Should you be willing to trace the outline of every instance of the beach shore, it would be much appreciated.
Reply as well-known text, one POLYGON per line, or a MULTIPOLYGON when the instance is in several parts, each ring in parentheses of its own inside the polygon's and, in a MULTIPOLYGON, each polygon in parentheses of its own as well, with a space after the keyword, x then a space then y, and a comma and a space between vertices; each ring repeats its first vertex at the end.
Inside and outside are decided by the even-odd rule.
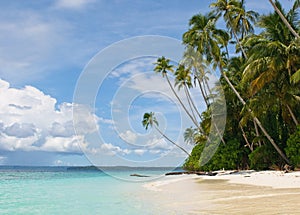
POLYGON ((238 172, 228 171, 221 171, 215 176, 182 175, 174 176, 167 176, 157 181, 149 182, 143 185, 146 191, 143 198, 152 202, 153 206, 161 209, 164 213, 173 214, 300 214, 299 202, 300 190, 300 172, 285 173, 280 171, 242 171, 238 172))

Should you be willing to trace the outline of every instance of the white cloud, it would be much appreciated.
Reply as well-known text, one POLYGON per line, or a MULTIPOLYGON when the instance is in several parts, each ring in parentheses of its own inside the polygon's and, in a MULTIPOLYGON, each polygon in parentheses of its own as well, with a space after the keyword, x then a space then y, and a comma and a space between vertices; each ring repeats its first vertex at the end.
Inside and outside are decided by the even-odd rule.
POLYGON ((173 145, 169 143, 167 143, 165 139, 161 138, 154 137, 153 139, 148 141, 147 144, 150 149, 155 150, 171 150, 173 147, 173 145))
POLYGON ((132 151, 134 152, 134 153, 140 156, 141 156, 148 150, 142 149, 136 149, 132 151))
POLYGON ((47 136, 45 142, 40 149, 45 151, 56 152, 61 152, 78 153, 82 153, 80 148, 78 144, 79 143, 78 141, 84 142, 82 141, 84 141, 82 137, 80 138, 76 136, 68 137, 55 137, 47 136))
POLYGON ((24 138, 32 136, 34 136, 35 132, 36 132, 35 127, 32 123, 15 123, 10 126, 6 127, 2 132, 9 136, 14 136, 18 138, 24 138))
POLYGON ((100 147, 100 151, 101 153, 105 153, 106 155, 110 155, 112 156, 119 153, 123 155, 130 154, 131 152, 131 150, 127 149, 122 149, 118 146, 116 146, 110 143, 103 143, 100 147))
POLYGON ((111 119, 106 119, 102 117, 99 117, 99 122, 110 125, 114 125, 114 121, 111 119))
POLYGON ((119 135, 122 139, 128 143, 134 144, 136 141, 138 136, 137 135, 137 134, 129 130, 126 130, 128 131, 119 134, 119 135))
POLYGON ((14 88, 10 87, 9 83, 0 79, 0 149, 10 151, 15 151, 19 150, 28 151, 49 151, 54 152, 81 153, 78 143, 86 150, 92 150, 87 148, 88 146, 84 139, 84 135, 93 132, 99 128, 95 125, 98 119, 89 109, 81 105, 76 105, 69 103, 61 103, 56 109, 57 103, 56 99, 31 86, 27 86, 21 89, 14 88), (75 121, 77 131, 80 136, 74 134, 72 107, 76 107, 76 117, 79 119, 75 121))
POLYGON ((160 150, 149 150, 149 153, 154 154, 161 154, 163 152, 160 150))
POLYGON ((93 2, 96 2, 93 0, 57 0, 55 6, 59 8, 74 9, 80 9, 93 2))

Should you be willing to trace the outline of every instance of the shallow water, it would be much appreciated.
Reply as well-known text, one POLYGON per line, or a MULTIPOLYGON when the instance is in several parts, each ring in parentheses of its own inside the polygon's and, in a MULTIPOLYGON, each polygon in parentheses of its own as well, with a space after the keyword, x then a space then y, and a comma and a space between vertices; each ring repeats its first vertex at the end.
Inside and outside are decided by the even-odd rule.
MULTIPOLYGON (((145 202, 138 201, 137 192, 143 189, 141 183, 132 182, 132 180, 139 180, 129 176, 133 170, 114 170, 104 173, 100 171, 69 171, 65 168, 36 168, 21 167, 17 168, 0 168, 0 214, 102 214, 106 215, 123 214, 133 215, 138 214, 155 214, 155 211, 145 202), (108 173, 123 179, 131 180, 131 182, 117 179, 106 174, 108 173)), ((139 173, 155 176, 162 174, 161 170, 157 171, 153 170, 149 171, 145 171, 138 170, 139 173)))

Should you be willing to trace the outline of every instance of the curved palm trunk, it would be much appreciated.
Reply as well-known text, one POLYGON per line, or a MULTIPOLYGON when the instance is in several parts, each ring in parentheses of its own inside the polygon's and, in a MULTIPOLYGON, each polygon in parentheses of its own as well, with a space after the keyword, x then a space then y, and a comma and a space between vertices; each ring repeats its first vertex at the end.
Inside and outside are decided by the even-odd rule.
POLYGON ((275 3, 271 0, 269 0, 269 1, 272 5, 275 10, 280 17, 281 19, 288 28, 293 35, 297 38, 300 38, 299 34, 297 33, 286 19, 285 17, 277 7, 275 3))
POLYGON ((191 154, 184 149, 184 148, 177 144, 169 138, 162 132, 160 130, 156 125, 154 125, 155 129, 165 138, 174 145, 179 148, 189 156, 191 156, 191 154))
POLYGON ((185 90, 185 92, 189 102, 191 109, 194 109, 200 120, 202 119, 201 115, 198 110, 195 104, 192 99, 189 91, 187 86, 185 85, 184 84, 185 90))
POLYGON ((201 83, 198 77, 196 75, 196 77, 198 81, 199 86, 202 96, 203 97, 207 107, 209 107, 209 105, 207 97, 208 97, 206 92, 205 92, 201 83))
POLYGON ((167 74, 166 73, 166 78, 169 85, 173 93, 183 108, 187 114, 190 118, 197 128, 199 128, 199 126, 197 122, 189 112, 179 97, 175 91, 169 79, 167 74))
POLYGON ((236 40, 239 46, 240 47, 244 57, 246 58, 244 59, 248 59, 247 55, 239 40, 237 35, 234 29, 233 32, 233 33, 236 40))
POLYGON ((185 84, 184 87, 184 91, 187 98, 188 104, 191 111, 193 117, 196 122, 197 120, 195 113, 194 114, 195 110, 193 106, 192 107, 192 102, 193 102, 190 97, 189 93, 186 88, 187 88, 185 84))
POLYGON ((246 103, 232 84, 227 76, 223 70, 221 65, 219 65, 219 68, 221 73, 225 80, 236 95, 240 101, 243 105, 243 106, 247 107, 248 110, 253 118, 253 119, 257 124, 258 126, 273 146, 275 149, 279 154, 288 164, 290 163, 286 156, 285 155, 278 146, 272 138, 265 129, 259 120, 254 114, 250 108, 246 106, 246 103))

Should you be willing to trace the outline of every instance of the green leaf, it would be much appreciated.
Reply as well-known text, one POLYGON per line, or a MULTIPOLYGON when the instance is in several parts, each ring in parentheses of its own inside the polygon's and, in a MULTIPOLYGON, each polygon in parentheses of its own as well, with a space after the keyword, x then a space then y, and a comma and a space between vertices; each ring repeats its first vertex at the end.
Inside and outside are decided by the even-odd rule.
POLYGON ((300 80, 300 69, 298 70, 292 75, 290 79, 291 79, 291 82, 295 84, 299 82, 300 80))

